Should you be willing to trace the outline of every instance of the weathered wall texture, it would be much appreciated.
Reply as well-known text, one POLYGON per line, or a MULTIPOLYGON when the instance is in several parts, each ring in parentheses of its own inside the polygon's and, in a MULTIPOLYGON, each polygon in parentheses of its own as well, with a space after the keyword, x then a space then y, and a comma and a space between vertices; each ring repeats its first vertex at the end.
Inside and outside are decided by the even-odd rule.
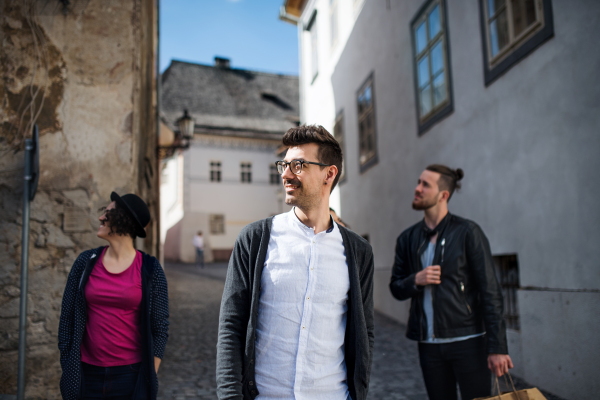
MULTIPOLYGON (((138 194, 147 201, 155 218, 158 207, 157 200, 155 105, 156 6, 152 0, 92 0, 72 2, 64 14, 61 2, 0 0, 0 128, 0 394, 16 394, 21 236, 24 133, 31 135, 27 123, 32 117, 26 106, 35 98, 34 117, 41 108, 37 121, 40 131, 40 178, 38 192, 31 206, 30 259, 26 394, 28 398, 59 399, 58 384, 61 373, 57 345, 57 333, 63 289, 72 264, 79 252, 103 244, 96 236, 98 209, 108 204, 111 191, 138 194), (76 224, 64 224, 70 217, 76 224)), ((148 238, 137 243, 139 249, 155 254, 157 221, 147 228, 148 238)))

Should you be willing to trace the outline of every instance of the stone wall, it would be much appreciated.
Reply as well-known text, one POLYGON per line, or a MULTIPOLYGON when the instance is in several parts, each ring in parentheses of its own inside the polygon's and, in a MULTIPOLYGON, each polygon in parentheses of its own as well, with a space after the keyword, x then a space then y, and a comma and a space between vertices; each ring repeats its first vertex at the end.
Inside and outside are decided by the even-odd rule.
POLYGON ((40 177, 37 195, 31 205, 26 393, 28 398, 59 399, 58 384, 61 372, 57 344, 57 335, 62 295, 72 263, 81 251, 104 244, 96 236, 98 209, 108 204, 111 191, 139 194, 149 204, 154 222, 147 228, 148 238, 137 242, 138 248, 156 255, 158 226, 158 204, 155 115, 156 97, 156 5, 152 0, 94 0, 71 2, 65 10, 61 2, 0 0, 0 128, 0 394, 16 394, 22 207, 23 163, 24 137, 31 134, 30 120, 35 117, 40 130, 40 177))

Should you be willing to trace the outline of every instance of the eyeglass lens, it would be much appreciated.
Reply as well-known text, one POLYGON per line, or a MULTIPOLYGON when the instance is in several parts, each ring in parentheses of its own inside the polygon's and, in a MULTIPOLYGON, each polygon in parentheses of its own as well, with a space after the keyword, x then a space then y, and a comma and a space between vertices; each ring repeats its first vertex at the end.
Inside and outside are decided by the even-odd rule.
MULTIPOLYGON (((302 162, 297 160, 294 160, 289 163, 292 173, 297 174, 301 173, 302 167, 302 162)), ((283 174, 288 164, 284 162, 278 162, 277 165, 278 173, 283 174)))

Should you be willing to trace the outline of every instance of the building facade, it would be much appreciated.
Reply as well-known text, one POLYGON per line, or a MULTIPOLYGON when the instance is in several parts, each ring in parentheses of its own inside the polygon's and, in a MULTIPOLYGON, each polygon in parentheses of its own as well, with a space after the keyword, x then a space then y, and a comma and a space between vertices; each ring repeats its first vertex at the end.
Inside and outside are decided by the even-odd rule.
POLYGON ((109 204, 111 192, 136 193, 148 203, 153 221, 147 228, 147 238, 136 242, 137 249, 156 255, 158 239, 158 174, 156 157, 157 133, 156 86, 157 10, 155 1, 137 0, 94 0, 82 2, 0 1, 0 100, 0 396, 16 394, 21 251, 24 139, 31 136, 32 121, 39 126, 40 177, 35 199, 31 202, 26 367, 26 398, 60 399, 58 386, 61 373, 57 340, 62 297, 71 266, 80 252, 107 243, 97 238, 99 209, 109 204))
POLYGON ((600 19, 600 3, 589 1, 530 0, 506 2, 431 0, 392 1, 290 0, 284 4, 290 14, 296 13, 301 53, 301 122, 322 118, 342 141, 345 153, 345 176, 340 185, 340 214, 356 232, 369 238, 375 253, 375 303, 378 310, 406 324, 409 303, 393 300, 388 289, 397 235, 422 218, 422 213, 410 210, 417 177, 428 164, 440 163, 465 170, 463 187, 448 204, 451 212, 477 222, 488 236, 504 293, 510 352, 515 364, 514 374, 564 398, 595 398, 600 386, 596 359, 600 356, 599 317, 594 305, 600 301, 599 236, 593 225, 600 217, 596 204, 599 188, 583 183, 593 181, 599 166, 600 86, 593 72, 600 67, 600 52, 587 30, 600 19), (327 99, 326 111, 317 106, 315 98, 327 99), (331 51, 336 34, 340 48, 331 51), (316 41, 310 32, 317 26, 316 41))
POLYGON ((161 105, 163 120, 172 130, 177 131, 177 121, 186 109, 194 120, 194 133, 189 149, 183 151, 183 216, 166 233, 164 246, 166 259, 193 263, 195 255, 192 239, 196 232, 203 231, 206 261, 227 261, 237 236, 243 227, 251 222, 289 210, 283 202, 281 179, 274 166, 283 133, 298 122, 298 77, 231 68, 228 59, 217 58, 214 66, 173 61, 163 75, 161 105))

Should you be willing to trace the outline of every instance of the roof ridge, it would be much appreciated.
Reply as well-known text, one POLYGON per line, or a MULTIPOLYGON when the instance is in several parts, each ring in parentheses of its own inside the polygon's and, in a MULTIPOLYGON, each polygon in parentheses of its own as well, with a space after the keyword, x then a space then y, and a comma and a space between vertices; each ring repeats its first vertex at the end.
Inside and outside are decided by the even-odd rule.
POLYGON ((294 75, 288 74, 267 72, 248 69, 240 68, 226 68, 218 67, 211 65, 204 64, 188 61, 173 59, 171 59, 171 64, 166 68, 168 69, 175 63, 185 64, 193 66, 206 68, 217 69, 222 71, 241 72, 249 72, 260 75, 274 76, 284 78, 294 79, 298 79, 299 77, 298 75, 294 75))

